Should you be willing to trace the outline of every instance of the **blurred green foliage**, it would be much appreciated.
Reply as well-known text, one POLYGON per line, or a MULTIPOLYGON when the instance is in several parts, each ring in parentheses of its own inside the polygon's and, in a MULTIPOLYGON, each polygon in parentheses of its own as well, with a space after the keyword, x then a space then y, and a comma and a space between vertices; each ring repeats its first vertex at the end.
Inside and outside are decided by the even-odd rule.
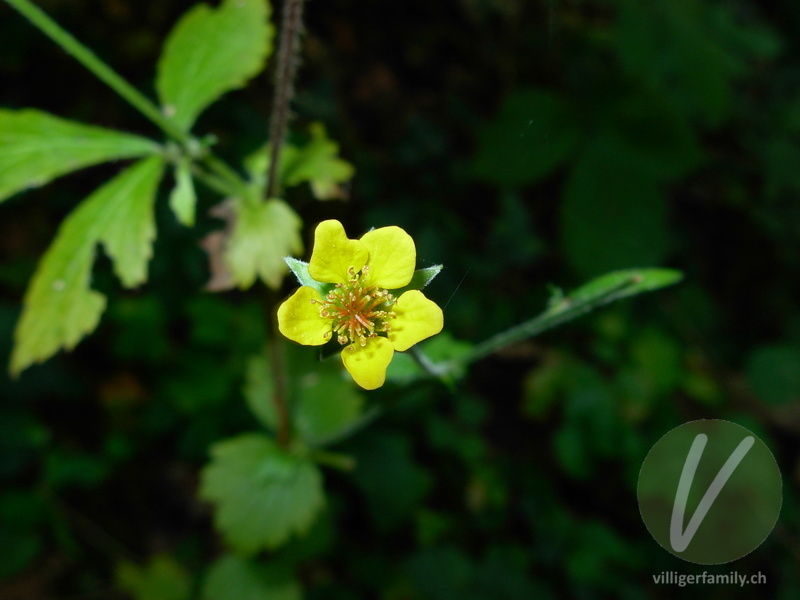
MULTIPOLYGON (((799 237, 800 233, 800 9, 788 0, 767 5, 691 0, 458 0, 396 3, 334 0, 309 4, 291 155, 307 153, 331 176, 316 180, 299 168, 283 174, 304 185, 290 190, 308 242, 313 223, 335 215, 355 231, 396 223, 417 241, 419 266, 446 265, 425 292, 445 308, 447 334, 422 346, 433 361, 444 360, 558 302, 548 285, 569 288, 610 270, 664 265, 687 273, 681 286, 599 310, 579 322, 479 361, 451 388, 420 377, 412 361, 394 362, 390 384, 368 396, 343 384, 332 361, 311 365, 316 355, 287 348, 293 387, 304 391, 293 404, 307 459, 285 458, 260 431, 274 427, 263 364, 267 332, 264 288, 213 294, 202 291, 211 276, 200 238, 225 224, 207 213, 219 199, 197 186, 195 229, 182 228, 195 201, 183 192, 175 218, 164 185, 154 210, 158 231, 148 284, 136 290, 119 290, 110 258, 99 252, 91 287, 109 298, 105 320, 78 348, 0 383, 0 596, 25 600, 48 597, 221 600, 272 597, 286 600, 604 598, 674 598, 676 588, 652 583, 660 571, 698 572, 660 548, 647 533, 636 508, 635 482, 646 451, 666 430, 694 418, 727 418, 749 427, 772 448, 784 475, 784 507, 777 529, 759 549, 732 565, 706 568, 710 572, 766 573, 756 595, 790 600, 800 595, 797 459, 800 341, 799 237), (331 440, 329 462, 352 456, 353 472, 324 469, 325 504, 285 505, 291 519, 242 522, 281 538, 288 530, 309 530, 272 551, 218 535, 208 497, 247 519, 264 513, 265 506, 237 507, 236 484, 268 487, 276 476, 316 488, 321 468, 310 459, 320 440, 331 440), (252 453, 273 456, 277 471, 247 476, 252 453), (351 185, 337 187, 350 175, 337 153, 357 170, 351 185), (348 199, 340 202, 314 203, 314 195, 348 199), (224 480, 239 467, 246 471, 241 481, 224 480), (355 435, 336 443, 336 434, 350 427, 355 435)), ((153 128, 2 3, 0 10, 0 105, 44 110, 68 119, 150 136, 153 128)), ((25 287, 66 213, 120 169, 114 164, 87 170, 4 201, 0 221, 0 359, 7 366, 25 287)), ((165 35, 192 2, 40 1, 41 6, 143 89, 168 92, 152 73, 165 35)), ((217 138, 215 149, 237 165, 251 155, 256 174, 264 171, 270 81, 263 76, 200 115, 197 124, 217 138)), ((751 598, 753 588, 691 586, 677 590, 684 598, 751 598)))

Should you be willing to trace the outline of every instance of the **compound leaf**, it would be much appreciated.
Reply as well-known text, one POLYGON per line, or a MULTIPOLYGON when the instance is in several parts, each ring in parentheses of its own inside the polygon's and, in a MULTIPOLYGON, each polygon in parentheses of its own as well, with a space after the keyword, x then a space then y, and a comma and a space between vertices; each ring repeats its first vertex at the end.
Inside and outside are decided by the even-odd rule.
POLYGON ((200 495, 216 505, 215 523, 231 547, 241 554, 253 554, 263 548, 275 548, 287 542, 293 534, 305 534, 325 503, 321 473, 310 460, 287 453, 268 437, 260 434, 245 434, 215 444, 211 450, 212 462, 203 470, 200 495))
POLYGON ((118 175, 94 192, 64 220, 54 241, 40 262, 25 295, 23 311, 15 332, 15 341, 10 370, 15 375, 33 363, 44 361, 62 348, 71 349, 86 335, 95 329, 106 304, 106 297, 90 288, 90 277, 97 243, 102 242, 114 264, 114 270, 127 288, 144 282, 155 233, 153 210, 155 192, 163 170, 163 160, 159 157, 152 157, 137 163, 118 175))
POLYGON ((0 109, 0 202, 22 190, 43 185, 57 177, 85 167, 112 160, 149 155, 158 152, 158 144, 146 138, 62 119, 40 111, 28 109, 19 111, 0 109))

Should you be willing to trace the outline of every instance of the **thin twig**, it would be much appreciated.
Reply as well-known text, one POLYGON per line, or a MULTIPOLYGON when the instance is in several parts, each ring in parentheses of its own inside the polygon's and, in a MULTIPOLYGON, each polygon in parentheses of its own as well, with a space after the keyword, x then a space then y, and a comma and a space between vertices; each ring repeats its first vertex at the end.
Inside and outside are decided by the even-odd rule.
POLYGON ((279 165, 281 150, 284 143, 291 114, 290 104, 294 93, 294 82, 299 64, 299 53, 300 39, 303 29, 302 17, 304 0, 285 0, 284 4, 275 76, 275 87, 270 124, 269 146, 271 151, 268 175, 267 198, 274 198, 280 194, 279 165))

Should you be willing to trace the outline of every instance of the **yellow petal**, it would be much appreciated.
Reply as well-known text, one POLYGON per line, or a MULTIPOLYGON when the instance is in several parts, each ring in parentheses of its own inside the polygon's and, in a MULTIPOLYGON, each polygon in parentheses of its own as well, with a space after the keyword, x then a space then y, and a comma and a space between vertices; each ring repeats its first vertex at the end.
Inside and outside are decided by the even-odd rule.
POLYGON ((361 241, 348 239, 341 223, 336 220, 327 220, 320 223, 315 230, 315 238, 313 250, 308 269, 311 277, 317 281, 325 283, 344 283, 349 280, 348 270, 351 266, 357 272, 366 264, 369 256, 368 250, 361 241))
POLYGON ((320 304, 312 303, 312 299, 319 302, 321 298, 318 292, 311 287, 302 286, 294 294, 281 304, 278 310, 278 323, 280 332, 289 339, 304 345, 316 346, 325 344, 330 338, 330 333, 332 325, 332 320, 319 316, 320 304))
POLYGON ((383 385, 385 381, 387 367, 391 361, 394 351, 390 342, 384 337, 367 338, 366 344, 363 348, 357 344, 353 344, 343 349, 341 355, 345 367, 358 385, 367 390, 375 389, 383 385))
POLYGON ((438 305, 425 297, 423 293, 417 290, 411 290, 402 294, 398 299, 392 310, 396 314, 396 318, 389 321, 391 326, 388 337, 395 350, 404 351, 420 341, 440 332, 443 327, 443 313, 438 305))
POLYGON ((373 230, 362 236, 360 240, 369 251, 369 271, 365 280, 368 285, 373 284, 390 290, 404 287, 410 282, 415 269, 416 259, 416 251, 413 239, 402 229, 396 226, 390 226, 373 230))

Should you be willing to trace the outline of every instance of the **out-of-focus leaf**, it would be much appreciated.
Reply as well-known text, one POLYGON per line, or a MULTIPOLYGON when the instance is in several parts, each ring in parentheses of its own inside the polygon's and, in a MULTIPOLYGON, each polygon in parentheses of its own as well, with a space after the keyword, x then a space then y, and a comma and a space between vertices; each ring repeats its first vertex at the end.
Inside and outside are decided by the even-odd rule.
POLYGON ((203 585, 202 600, 302 600, 302 589, 289 569, 279 564, 267 565, 233 555, 224 555, 211 566, 203 585))
POLYGON ((156 189, 163 170, 163 160, 159 157, 153 157, 141 161, 115 177, 92 194, 64 220, 54 241, 41 260, 25 295, 23 311, 15 333, 15 341, 10 370, 15 375, 31 364, 46 360, 61 348, 71 349, 87 334, 94 330, 105 307, 106 297, 90 288, 90 278, 97 242, 102 243, 113 262, 115 272, 126 287, 136 286, 145 280, 155 232, 153 209, 156 189))
POLYGON ((309 445, 318 445, 335 438, 360 420, 364 402, 363 397, 356 389, 352 382, 341 377, 341 369, 329 363, 323 363, 331 367, 310 370, 301 377, 294 377, 294 393, 296 397, 294 412, 294 421, 299 435, 309 445))
POLYGON ((629 171, 642 171, 651 175, 658 180, 672 180, 683 177, 701 164, 703 155, 699 142, 687 118, 679 112, 662 97, 654 93, 639 92, 635 94, 624 94, 615 103, 608 116, 610 129, 603 136, 604 152, 621 157, 629 171))
MULTIPOLYGON (((341 361, 335 360, 321 362, 307 352, 290 352, 287 360, 289 372, 288 401, 293 423, 300 438, 310 446, 323 445, 338 438, 359 422, 362 416, 363 398, 350 379, 342 376, 341 361)), ((252 412, 270 430, 277 430, 278 420, 274 406, 272 376, 268 355, 261 354, 252 357, 248 362, 244 391, 245 398, 252 412)))
POLYGON ((88 488, 95 487, 104 480, 108 473, 108 466, 103 459, 92 455, 80 453, 52 450, 47 455, 44 466, 44 478, 48 485, 55 489, 64 486, 78 486, 88 488))
POLYGON ((140 567, 130 562, 121 562, 117 567, 115 576, 117 587, 128 593, 136 600, 188 600, 191 596, 192 583, 188 572, 170 556, 164 555, 158 555, 152 557, 147 566, 140 567))
POLYGON ((224 0, 219 8, 214 9, 205 4, 197 4, 184 15, 168 36, 157 66, 156 87, 165 113, 182 129, 189 130, 203 110, 225 93, 243 86, 251 78, 261 71, 270 52, 274 29, 268 21, 271 10, 267 0, 224 0))
POLYGON ((354 473, 355 481, 365 494, 369 510, 376 525, 383 530, 387 530, 398 525, 407 518, 427 493, 432 483, 429 473, 417 465, 413 458, 410 444, 407 438, 399 435, 385 434, 368 434, 360 436, 354 446, 357 467, 354 473))
POLYGON ((0 555, 0 577, 5 578, 21 571, 31 563, 42 550, 42 541, 36 533, 31 531, 15 531, 0 524, 0 547, 3 551, 0 555))
POLYGON ((695 0, 616 0, 619 9, 613 38, 624 69, 655 88, 690 117, 702 117, 709 125, 717 125, 728 113, 732 104, 732 82, 745 68, 747 61, 776 51, 775 37, 757 29, 758 25, 741 25, 733 21, 758 21, 735 19, 730 7, 705 3, 695 0))
POLYGON ((216 443, 211 450, 212 461, 203 469, 200 495, 216 505, 215 524, 231 547, 242 555, 251 555, 264 548, 272 549, 284 544, 295 534, 302 535, 307 531, 325 503, 321 474, 315 465, 307 459, 291 455, 277 446, 273 440, 261 434, 245 434, 216 443))
POLYGON ((185 226, 190 227, 194 225, 195 217, 196 196, 193 181, 190 170, 190 162, 187 160, 183 160, 175 167, 175 184, 170 195, 169 204, 178 221, 185 226))
POLYGON ((338 144, 328 138, 324 125, 316 121, 310 126, 311 140, 303 147, 288 146, 284 148, 282 157, 280 170, 286 186, 294 186, 304 182, 309 182, 315 197, 320 200, 345 198, 340 184, 347 181, 353 177, 354 169, 352 165, 338 157, 339 149, 338 144))
POLYGON ((250 287, 255 281, 257 277, 273 289, 278 287, 287 271, 287 267, 283 259, 287 255, 301 253, 303 247, 300 232, 302 222, 299 216, 282 200, 270 200, 264 203, 252 204, 240 201, 234 229, 225 253, 226 261, 237 285, 243 289, 250 287))
POLYGON ((272 375, 268 358, 263 354, 257 354, 248 359, 245 371, 245 379, 243 389, 243 394, 249 408, 256 418, 271 431, 276 431, 278 426, 278 416, 274 405, 272 375))
POLYGON ((773 404, 781 404, 800 400, 800 348, 786 345, 776 345, 757 348, 749 357, 747 363, 747 375, 749 383, 754 393, 764 401, 773 404))
POLYGON ((625 565, 629 568, 642 563, 641 559, 625 540, 605 523, 596 520, 581 524, 580 533, 577 537, 577 547, 570 556, 566 566, 568 573, 577 581, 595 586, 602 589, 618 590, 618 578, 611 573, 625 565))
POLYGON ((28 109, 16 111, 0 109, 0 202, 26 188, 38 187, 57 177, 95 164, 118 159, 144 156, 158 152, 159 148, 155 142, 142 137, 62 119, 40 111, 28 109))
POLYGON ((473 165, 474 174, 481 179, 502 186, 518 186, 533 183, 545 176, 566 159, 574 148, 580 137, 576 116, 566 100, 551 92, 543 90, 529 89, 515 92, 505 100, 496 117, 482 129, 479 135, 478 150, 473 165))
POLYGON ((469 594, 475 567, 462 551, 452 547, 429 548, 417 554, 409 561, 408 570, 415 588, 423 598, 428 598, 432 600, 454 600, 469 594))
POLYGON ((665 257, 671 244, 667 222, 667 207, 655 175, 630 166, 635 163, 624 146, 612 143, 606 136, 600 136, 592 142, 574 168, 566 184, 560 217, 561 243, 568 260, 581 275, 590 276, 611 270, 657 264, 665 257))

